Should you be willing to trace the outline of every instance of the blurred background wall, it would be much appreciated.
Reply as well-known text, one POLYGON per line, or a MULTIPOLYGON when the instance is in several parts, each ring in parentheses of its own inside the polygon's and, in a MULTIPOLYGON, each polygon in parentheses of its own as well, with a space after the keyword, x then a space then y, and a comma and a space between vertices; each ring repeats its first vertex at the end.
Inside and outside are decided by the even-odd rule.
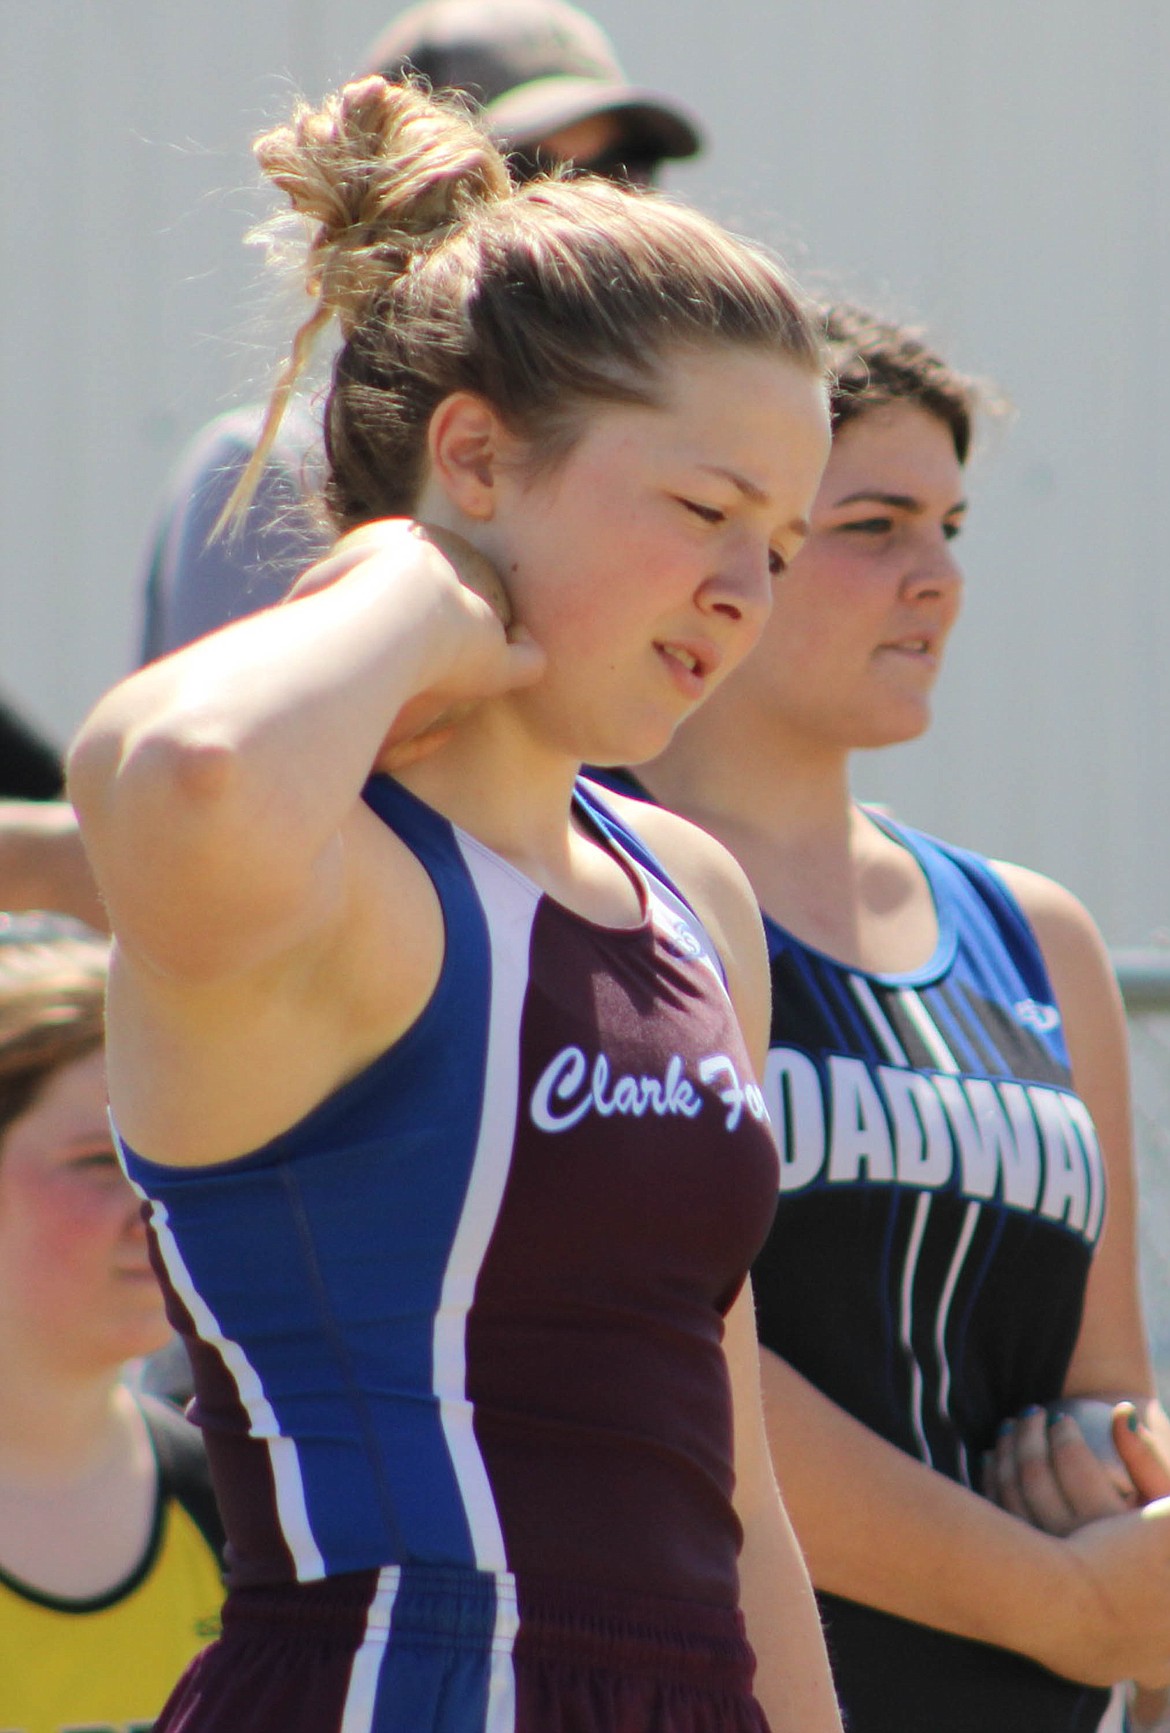
MULTIPOLYGON (((1014 405, 1012 424, 993 433, 969 478, 974 509, 964 551, 970 592, 929 740, 867 761, 858 786, 911 821, 1055 873, 1089 900, 1114 945, 1170 941, 1170 686, 1164 670, 1170 621, 1169 350, 1170 12, 1163 0, 981 0, 820 0, 595 0, 631 75, 689 101, 709 126, 709 156, 670 175, 670 188, 786 251, 805 280, 922 320, 956 362, 994 379, 1014 405)), ((188 8, 131 0, 0 0, 0 690, 62 742, 95 696, 133 661, 138 627, 138 576, 162 480, 187 439, 209 415, 262 392, 291 325, 240 237, 265 209, 247 147, 252 133, 285 113, 296 89, 315 97, 352 70, 395 6, 368 0, 204 0, 188 8)))

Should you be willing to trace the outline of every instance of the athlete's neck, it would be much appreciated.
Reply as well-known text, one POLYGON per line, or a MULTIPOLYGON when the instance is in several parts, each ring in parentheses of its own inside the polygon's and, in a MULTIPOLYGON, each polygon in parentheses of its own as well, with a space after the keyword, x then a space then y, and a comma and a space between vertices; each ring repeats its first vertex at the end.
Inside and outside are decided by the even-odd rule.
POLYGON ((126 1389, 109 1379, 105 1391, 45 1387, 42 1412, 31 1415, 24 1391, 16 1412, 11 1411, 6 1388, 0 1444, 0 1568, 42 1594, 77 1599, 104 1595, 125 1582, 141 1561, 152 1530, 158 1474, 143 1418, 126 1389))
POLYGON ((885 973, 914 969, 929 959, 938 941, 938 922, 929 886, 914 858, 856 805, 848 788, 848 754, 830 749, 795 751, 789 761, 766 747, 757 755, 757 740, 723 741, 716 752, 709 732, 686 726, 659 759, 635 771, 655 799, 695 821, 722 841, 741 862, 766 913, 792 934, 848 965, 885 973))
POLYGON ((601 924, 616 927, 636 926, 642 914, 638 893, 627 871, 573 812, 573 791, 580 765, 486 718, 475 718, 441 750, 402 771, 398 778, 407 788, 569 908, 601 924))
POLYGON ((684 815, 719 837, 740 859, 751 877, 779 855, 809 861, 820 871, 844 868, 856 845, 854 807, 848 784, 848 754, 836 750, 778 752, 755 732, 709 726, 702 712, 679 730, 664 753, 649 764, 634 767, 636 775, 658 802, 684 815))
POLYGON ((131 1401, 115 1368, 86 1376, 66 1374, 47 1367, 21 1369, 10 1354, 0 1354, 0 1380, 5 1394, 0 1405, 0 1481, 49 1488, 101 1474, 108 1461, 124 1444, 127 1404, 131 1401))

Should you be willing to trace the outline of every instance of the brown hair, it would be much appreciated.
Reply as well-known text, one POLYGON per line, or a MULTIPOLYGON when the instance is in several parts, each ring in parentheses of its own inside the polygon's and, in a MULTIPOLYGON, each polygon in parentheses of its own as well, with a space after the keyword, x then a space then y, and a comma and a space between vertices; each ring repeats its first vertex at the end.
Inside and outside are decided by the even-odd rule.
POLYGON ((822 309, 821 320, 830 362, 830 415, 834 433, 874 409, 896 402, 913 402, 937 418, 949 429, 960 464, 965 464, 970 452, 976 415, 981 407, 995 407, 977 381, 954 370, 926 344, 922 332, 884 320, 861 307, 836 303, 822 309))
POLYGON ((76 921, 39 913, 30 915, 0 915, 0 1148, 7 1129, 32 1106, 40 1090, 58 1069, 101 1047, 104 1031, 104 1002, 109 950, 108 942, 76 921))
POLYGON ((423 483, 429 418, 443 398, 462 389, 480 394, 547 468, 568 452, 590 402, 655 402, 656 369, 669 346, 715 342, 757 345, 820 372, 824 357, 815 327, 780 263, 698 213, 661 196, 588 177, 548 176, 516 187, 499 152, 467 109, 412 85, 369 78, 347 85, 317 110, 304 109, 255 145, 263 170, 317 227, 309 245, 307 282, 318 308, 299 330, 269 408, 261 444, 228 512, 242 511, 315 334, 336 314, 344 335, 326 408, 327 509, 341 531, 377 517, 410 513, 423 483))

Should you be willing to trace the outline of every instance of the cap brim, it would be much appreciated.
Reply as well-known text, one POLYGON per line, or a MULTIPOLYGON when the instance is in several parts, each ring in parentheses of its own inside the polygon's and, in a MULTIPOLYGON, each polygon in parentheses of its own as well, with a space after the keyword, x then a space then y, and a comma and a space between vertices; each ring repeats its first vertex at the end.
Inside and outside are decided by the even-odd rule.
POLYGON ((604 114, 619 115, 628 122, 630 132, 664 158, 687 158, 699 152, 705 143, 697 122, 673 103, 652 92, 624 84, 606 84, 595 79, 551 77, 518 86, 485 107, 483 113, 494 136, 508 145, 522 149, 592 116, 604 114))

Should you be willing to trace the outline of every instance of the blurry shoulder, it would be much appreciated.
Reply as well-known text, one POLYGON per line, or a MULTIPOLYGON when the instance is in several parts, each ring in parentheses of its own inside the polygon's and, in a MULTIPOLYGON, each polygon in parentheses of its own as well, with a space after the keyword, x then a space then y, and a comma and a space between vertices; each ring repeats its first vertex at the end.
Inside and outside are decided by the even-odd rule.
MULTIPOLYGON (((258 404, 229 411, 210 420, 193 436, 179 458, 173 473, 188 486, 202 474, 240 468, 249 460, 259 441, 265 407, 258 404)), ((307 405, 295 402, 286 412, 266 461, 268 470, 301 470, 307 458, 323 437, 320 421, 307 405)))
POLYGON ((691 821, 670 810, 605 789, 602 796, 612 811, 650 850, 707 925, 716 944, 738 954, 743 943, 762 942, 762 925, 756 899, 744 871, 727 847, 691 821))
POLYGON ((997 860, 990 863, 1016 900, 1031 926, 1060 999, 1069 990, 1107 991, 1111 998, 1116 990, 1112 964, 1100 928, 1083 902, 1063 884, 1032 869, 997 860))

